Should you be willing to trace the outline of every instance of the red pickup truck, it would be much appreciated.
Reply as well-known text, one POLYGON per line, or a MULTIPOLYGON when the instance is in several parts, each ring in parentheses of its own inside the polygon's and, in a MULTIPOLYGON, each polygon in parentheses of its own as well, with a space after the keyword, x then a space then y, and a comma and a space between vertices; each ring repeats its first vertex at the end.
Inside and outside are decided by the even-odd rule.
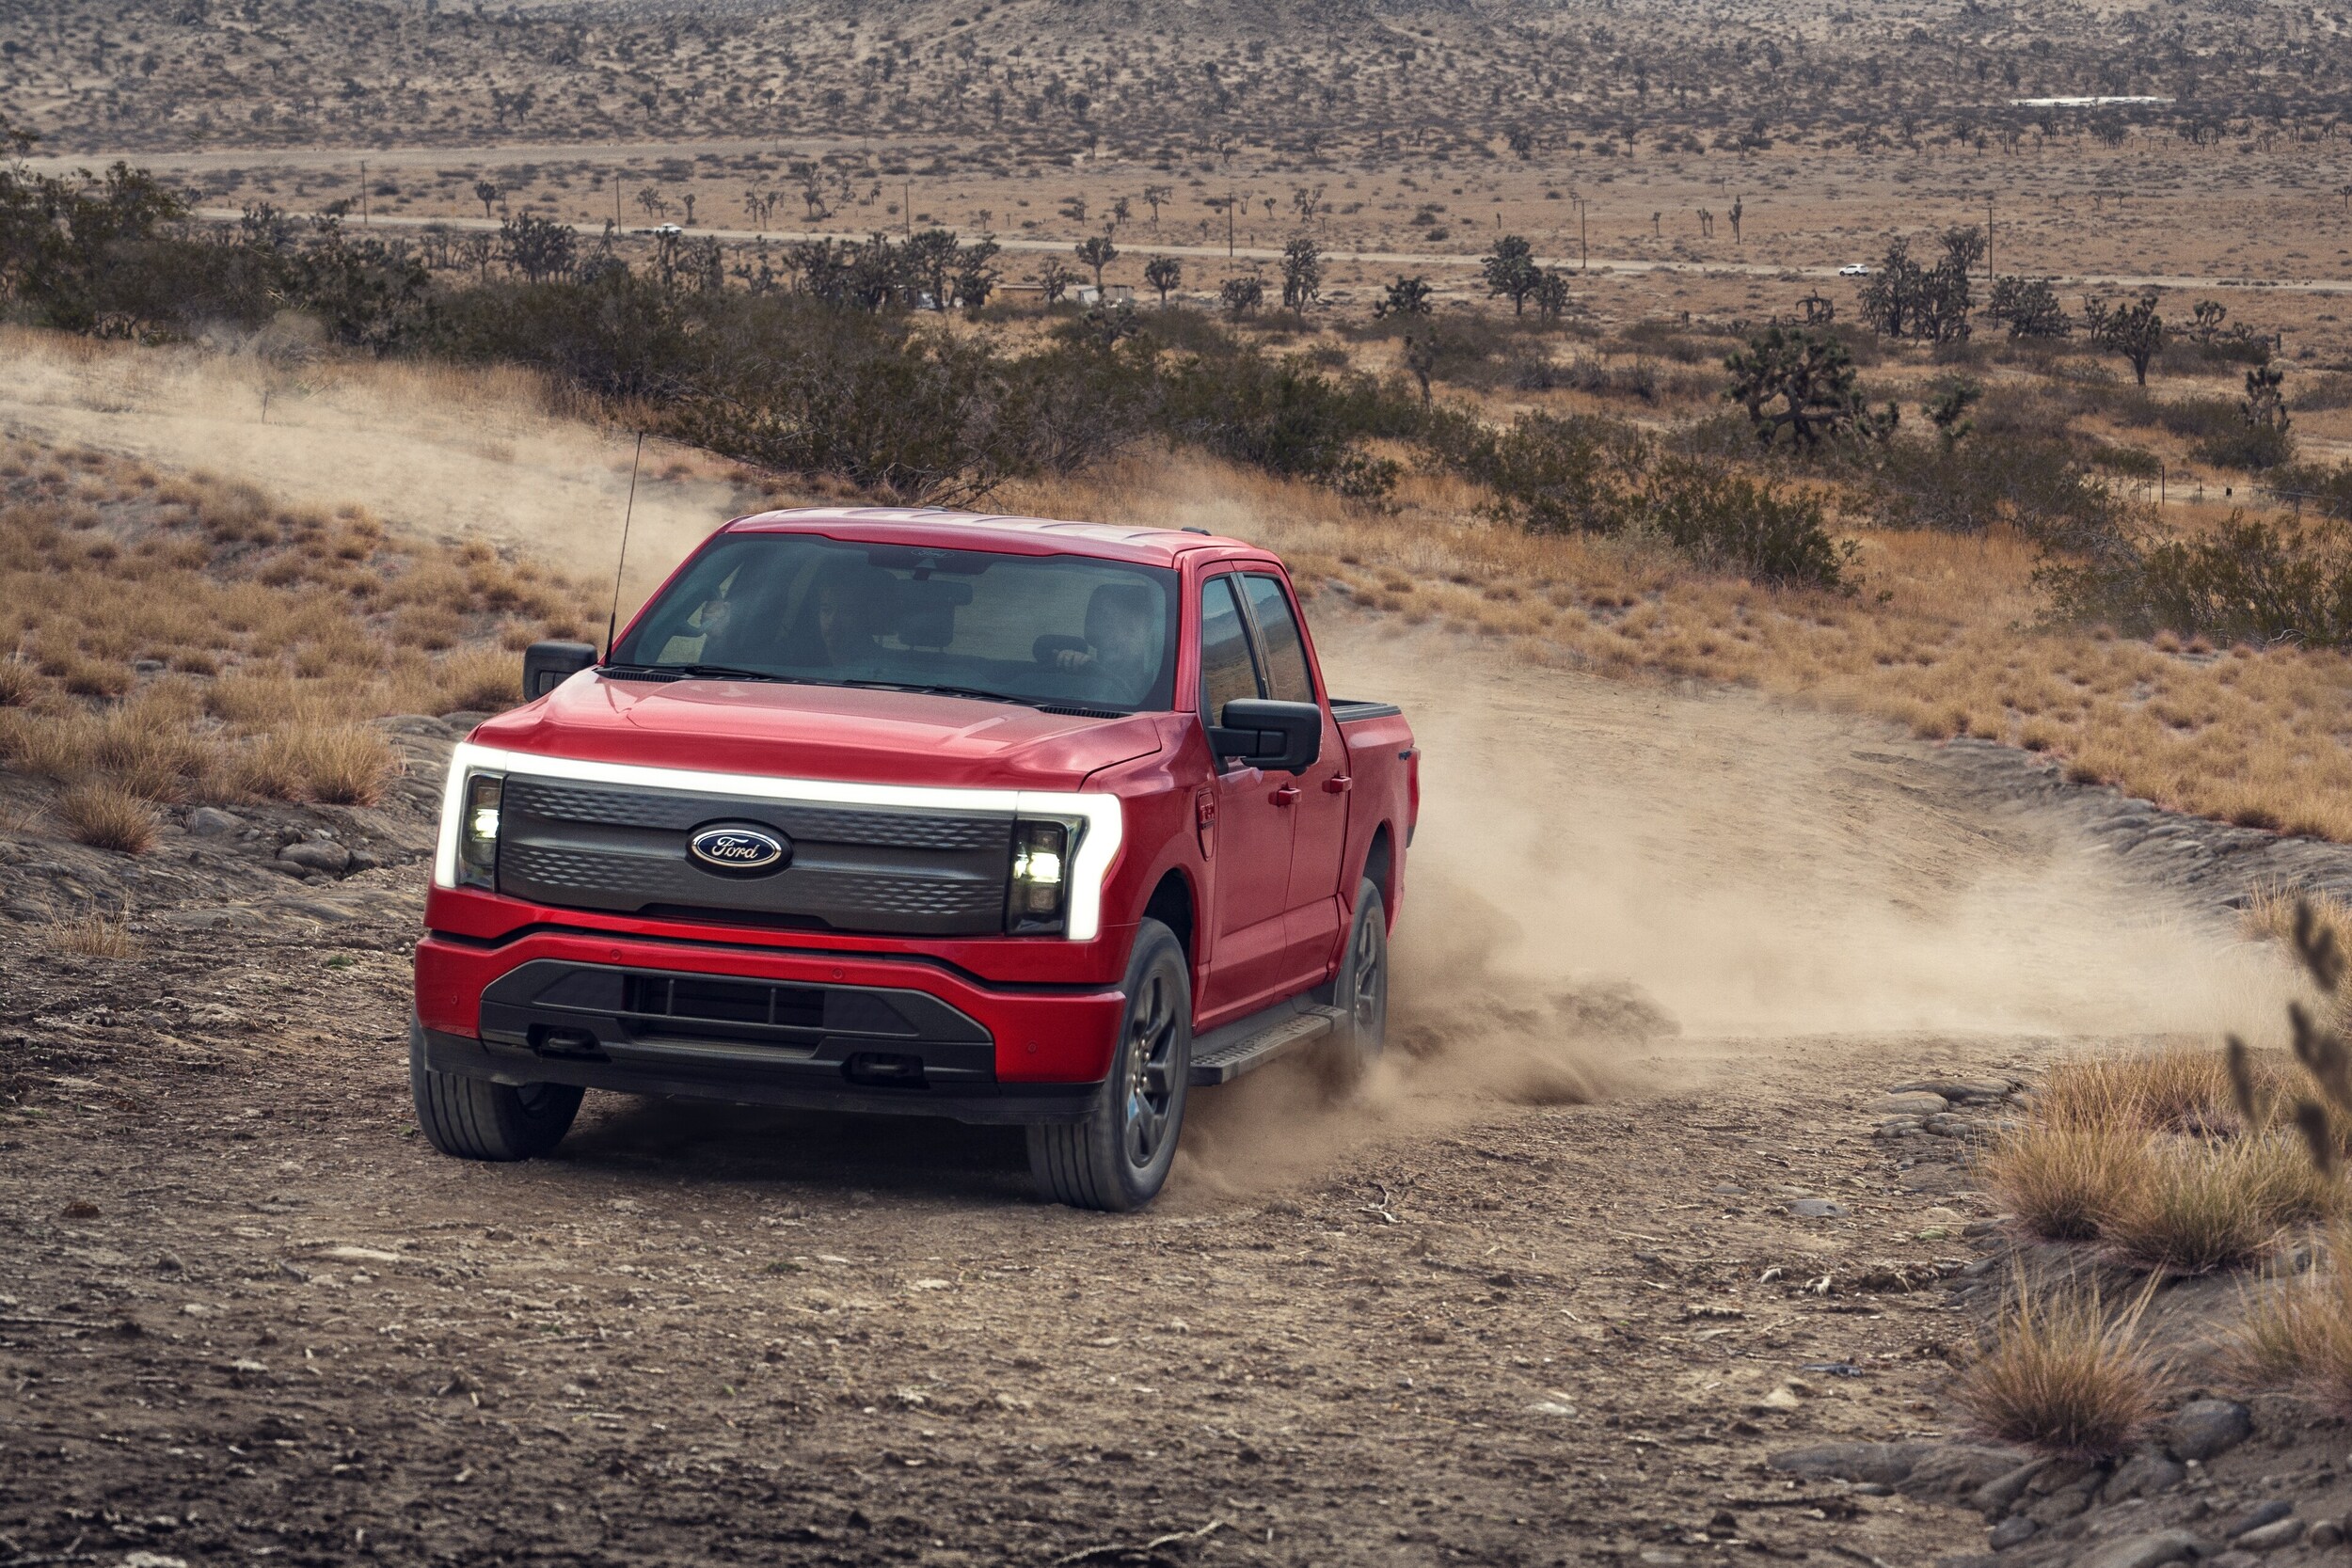
POLYGON ((1069 1204, 1122 1211, 1150 1201, 1167 1178, 1191 1087, 1217 1083, 1311 1043, 1347 1072, 1380 1052, 1387 1006, 1387 943, 1419 804, 1416 747, 1396 707, 1329 698, 1282 562, 1261 548, 1202 532, 896 508, 774 512, 729 522, 683 562, 599 659, 588 643, 539 643, 525 656, 525 705, 483 724, 453 752, 416 974, 410 1075, 421 1127, 444 1154, 485 1160, 528 1159, 558 1143, 588 1088, 1024 1124, 1041 1193, 1069 1204))

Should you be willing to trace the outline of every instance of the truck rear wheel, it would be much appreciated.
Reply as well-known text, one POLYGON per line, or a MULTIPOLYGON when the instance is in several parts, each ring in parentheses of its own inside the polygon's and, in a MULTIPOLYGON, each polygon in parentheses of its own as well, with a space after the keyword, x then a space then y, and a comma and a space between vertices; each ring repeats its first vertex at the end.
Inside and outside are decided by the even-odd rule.
POLYGON ((1139 927, 1123 988, 1126 1003, 1109 1071, 1084 1122, 1034 1126, 1026 1130, 1031 1168, 1041 1198, 1076 1207, 1121 1212, 1148 1204, 1163 1186, 1175 1153, 1186 1101, 1192 1037, 1189 975, 1181 945, 1168 927, 1148 918, 1139 927))
POLYGON ((1389 966, 1385 905, 1377 885, 1368 878, 1360 881, 1341 965, 1332 986, 1332 1004, 1343 1014, 1333 1032, 1327 1054, 1335 1088, 1353 1088, 1384 1053, 1388 1005, 1389 966))
POLYGON ((583 1091, 578 1086, 546 1084, 516 1086, 436 1070, 425 1065, 421 1043, 412 1041, 409 1056, 412 1096, 420 1128, 437 1150, 453 1157, 496 1162, 522 1161, 548 1152, 565 1135, 582 1101, 583 1091))

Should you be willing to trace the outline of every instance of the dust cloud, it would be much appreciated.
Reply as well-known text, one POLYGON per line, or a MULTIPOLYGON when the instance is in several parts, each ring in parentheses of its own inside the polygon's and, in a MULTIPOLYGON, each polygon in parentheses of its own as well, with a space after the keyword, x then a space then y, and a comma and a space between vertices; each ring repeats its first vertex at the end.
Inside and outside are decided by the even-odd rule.
MULTIPOLYGON (((549 410, 545 382, 528 372, 397 361, 330 360, 310 356, 291 326, 171 348, 103 344, 0 328, 11 373, 0 389, 0 424, 15 431, 259 485, 282 503, 330 508, 358 501, 393 525, 427 538, 476 538, 519 549, 544 564, 587 582, 610 585, 628 489, 634 437, 549 410)), ((723 467, 701 453, 648 440, 636 497, 622 610, 625 617, 692 547, 727 517, 771 504, 713 476, 723 467)))
POLYGON ((1741 692, 1685 694, 1545 669, 1435 631, 1410 634, 1326 611, 1318 643, 1335 689, 1402 702, 1422 746, 1423 813, 1394 938, 1391 1054, 1358 1098, 1334 1098, 1304 1069, 1273 1070, 1194 1098, 1177 1190, 1235 1197, 1311 1179, 1367 1143, 1468 1123, 1508 1105, 1578 1102, 1611 1094, 1698 1086, 1729 1067, 1779 1057, 1841 1065, 1838 1081, 1869 1083, 1872 1065, 1906 1071, 1928 1040, 1999 1037, 2025 1056, 2159 1037, 2207 1037, 2276 1020, 2296 982, 2275 952, 2243 941, 2224 917, 2194 913, 2161 891, 2127 883, 2097 847, 2001 799, 1979 799, 1923 745, 1890 737, 1881 726, 1773 705, 1741 692))

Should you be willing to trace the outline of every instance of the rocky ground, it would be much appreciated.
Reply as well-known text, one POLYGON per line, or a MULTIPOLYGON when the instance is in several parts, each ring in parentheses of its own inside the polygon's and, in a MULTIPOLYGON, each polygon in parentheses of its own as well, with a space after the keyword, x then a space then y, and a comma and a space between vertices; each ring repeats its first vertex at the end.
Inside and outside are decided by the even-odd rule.
MULTIPOLYGON (((2012 1245, 1967 1156, 2052 1052, 2095 1041, 2026 1030, 1699 1028, 1704 990, 1636 974, 1670 1009, 1610 1006, 1611 974, 1400 994, 1400 1067, 1369 1101, 1335 1107, 1278 1069, 1200 1097, 1176 1184, 1145 1214, 1088 1215, 1034 1202, 1017 1136, 997 1131, 595 1097, 557 1157, 514 1168, 444 1161, 417 1136, 403 1072, 406 972, 447 723, 389 721, 411 769, 380 806, 188 812, 140 862, 67 846, 24 821, 0 841, 0 1564, 285 1561, 1664 1563, 1738 1560, 2153 1564, 2235 1551, 2321 1561, 2352 1498, 2339 1427, 2287 1400, 2187 1404, 2120 1466, 2051 1463, 1974 1440, 1947 1396, 1951 1374, 2000 1302, 2012 1245), (52 920, 124 911, 135 958, 64 951, 52 920)), ((2280 869, 2336 876, 2344 854, 2169 819, 2050 780, 2012 754, 1840 736, 1833 800, 1857 859, 1896 864, 1899 896, 1934 903, 1936 866, 2033 859, 2063 841, 2199 918, 2280 869)), ((1634 791, 1668 761, 1700 791, 1761 788, 1719 704, 1533 673, 1513 676, 1562 716, 1560 736, 1509 733, 1573 768, 1608 755, 1634 791), (1627 752, 1635 731, 1723 740, 1728 772, 1627 752)), ((1422 911, 1461 924, 1440 890, 1470 863, 1458 822, 1433 816, 1417 849, 1422 911)), ((1455 934, 1426 924, 1400 932, 1400 961, 1455 934)))

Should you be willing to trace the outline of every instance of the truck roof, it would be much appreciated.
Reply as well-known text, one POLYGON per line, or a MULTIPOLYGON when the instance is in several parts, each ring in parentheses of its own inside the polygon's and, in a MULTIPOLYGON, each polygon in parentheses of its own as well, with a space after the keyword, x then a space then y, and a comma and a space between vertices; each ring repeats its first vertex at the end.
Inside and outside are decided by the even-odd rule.
POLYGON ((1160 566, 1174 566, 1188 553, 1206 549, 1264 557, 1268 552, 1233 538, 1171 528, 1139 527, 1019 515, 980 514, 939 508, 820 507, 779 510, 738 518, 725 526, 729 532, 809 532, 838 539, 942 548, 991 549, 1019 555, 1070 554, 1160 566))

